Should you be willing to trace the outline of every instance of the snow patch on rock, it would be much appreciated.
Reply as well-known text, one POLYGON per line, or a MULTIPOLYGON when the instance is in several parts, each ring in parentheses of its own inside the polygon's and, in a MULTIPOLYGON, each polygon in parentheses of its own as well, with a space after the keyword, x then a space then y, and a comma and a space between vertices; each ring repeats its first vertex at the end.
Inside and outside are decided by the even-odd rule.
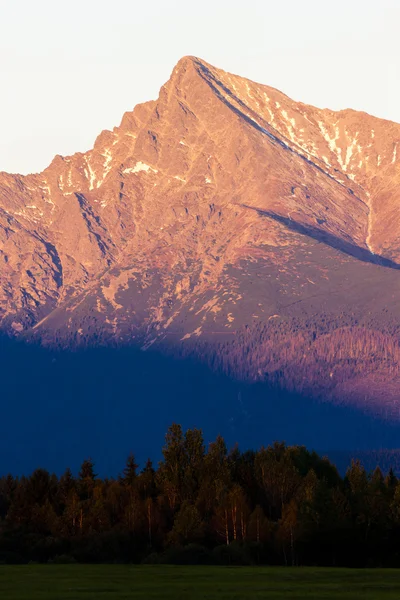
POLYGON ((123 170, 123 173, 126 174, 132 173, 147 172, 151 171, 157 174, 158 170, 140 161, 138 162, 137 162, 135 166, 131 168, 127 168, 123 170))

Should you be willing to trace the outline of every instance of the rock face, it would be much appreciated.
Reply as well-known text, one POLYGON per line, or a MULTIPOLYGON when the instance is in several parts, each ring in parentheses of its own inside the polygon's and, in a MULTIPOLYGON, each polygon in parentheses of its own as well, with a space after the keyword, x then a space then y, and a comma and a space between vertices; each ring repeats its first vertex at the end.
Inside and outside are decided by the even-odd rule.
POLYGON ((260 380, 327 399, 353 402, 397 417, 400 394, 399 344, 400 320, 400 125, 351 110, 333 112, 298 103, 274 89, 219 70, 196 58, 186 57, 179 62, 157 100, 138 106, 112 131, 102 131, 90 152, 57 158, 40 174, 23 176, 0 173, 0 316, 2 329, 13 335, 64 346, 135 343, 146 349, 152 345, 195 355, 236 377, 251 381, 260 380))

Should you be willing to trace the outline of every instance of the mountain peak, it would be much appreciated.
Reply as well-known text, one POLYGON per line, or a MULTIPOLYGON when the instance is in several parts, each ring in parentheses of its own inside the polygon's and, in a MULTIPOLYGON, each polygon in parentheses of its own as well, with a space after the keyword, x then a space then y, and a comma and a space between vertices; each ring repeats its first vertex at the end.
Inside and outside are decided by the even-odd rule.
POLYGON ((204 63, 206 62, 196 56, 190 55, 186 55, 182 57, 181 57, 174 67, 173 72, 178 72, 176 71, 184 70, 190 66, 204 63))
POLYGON ((400 231, 396 217, 400 191, 400 126, 352 111, 333 112, 296 102, 279 91, 216 68, 193 56, 181 58, 157 100, 139 105, 125 114, 119 127, 101 133, 90 151, 56 159, 40 174, 20 177, 0 173, 0 229, 2 269, 0 273, 0 326, 10 334, 38 337, 44 342, 77 345, 98 342, 126 343, 133 341, 145 349, 152 345, 194 348, 199 339, 208 346, 232 341, 224 367, 234 369, 235 376, 255 379, 285 373, 282 385, 305 386, 292 373, 310 369, 317 390, 335 395, 352 386, 353 397, 368 393, 363 382, 341 364, 336 370, 333 349, 342 335, 348 339, 348 360, 366 344, 390 346, 393 356, 398 356, 383 333, 379 343, 369 320, 381 322, 383 311, 394 323, 398 319, 400 231), (233 340, 248 340, 252 364, 248 364, 233 340), (319 381, 313 360, 327 369, 319 381), (363 332, 351 333, 354 322, 365 324, 363 332), (310 323, 319 323, 314 337, 308 338, 310 323), (302 354, 287 349, 295 338, 302 354))

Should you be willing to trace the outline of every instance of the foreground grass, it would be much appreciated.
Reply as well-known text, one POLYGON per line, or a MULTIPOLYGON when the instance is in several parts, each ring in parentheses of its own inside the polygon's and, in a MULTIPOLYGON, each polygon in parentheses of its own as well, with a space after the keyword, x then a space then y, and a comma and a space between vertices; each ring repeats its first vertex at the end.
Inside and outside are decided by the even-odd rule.
POLYGON ((141 600, 163 599, 170 600, 214 600, 280 599, 297 600, 308 599, 323 600, 327 599, 358 600, 400 599, 400 571, 390 570, 359 570, 296 568, 263 568, 144 566, 96 565, 29 566, 0 566, 0 599, 5 600, 126 600, 130 599, 141 600))

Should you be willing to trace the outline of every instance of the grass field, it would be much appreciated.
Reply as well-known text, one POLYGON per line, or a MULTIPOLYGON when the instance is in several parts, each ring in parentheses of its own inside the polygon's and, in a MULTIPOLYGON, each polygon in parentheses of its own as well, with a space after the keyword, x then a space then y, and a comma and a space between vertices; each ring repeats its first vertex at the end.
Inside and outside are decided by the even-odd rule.
POLYGON ((293 600, 308 599, 323 600, 327 599, 358 600, 400 599, 400 571, 390 570, 362 570, 291 568, 203 567, 92 565, 68 565, 62 566, 30 565, 26 566, 0 566, 0 599, 5 600, 126 600, 130 599, 141 600, 164 599, 169 600, 211 600, 284 599, 293 600))

